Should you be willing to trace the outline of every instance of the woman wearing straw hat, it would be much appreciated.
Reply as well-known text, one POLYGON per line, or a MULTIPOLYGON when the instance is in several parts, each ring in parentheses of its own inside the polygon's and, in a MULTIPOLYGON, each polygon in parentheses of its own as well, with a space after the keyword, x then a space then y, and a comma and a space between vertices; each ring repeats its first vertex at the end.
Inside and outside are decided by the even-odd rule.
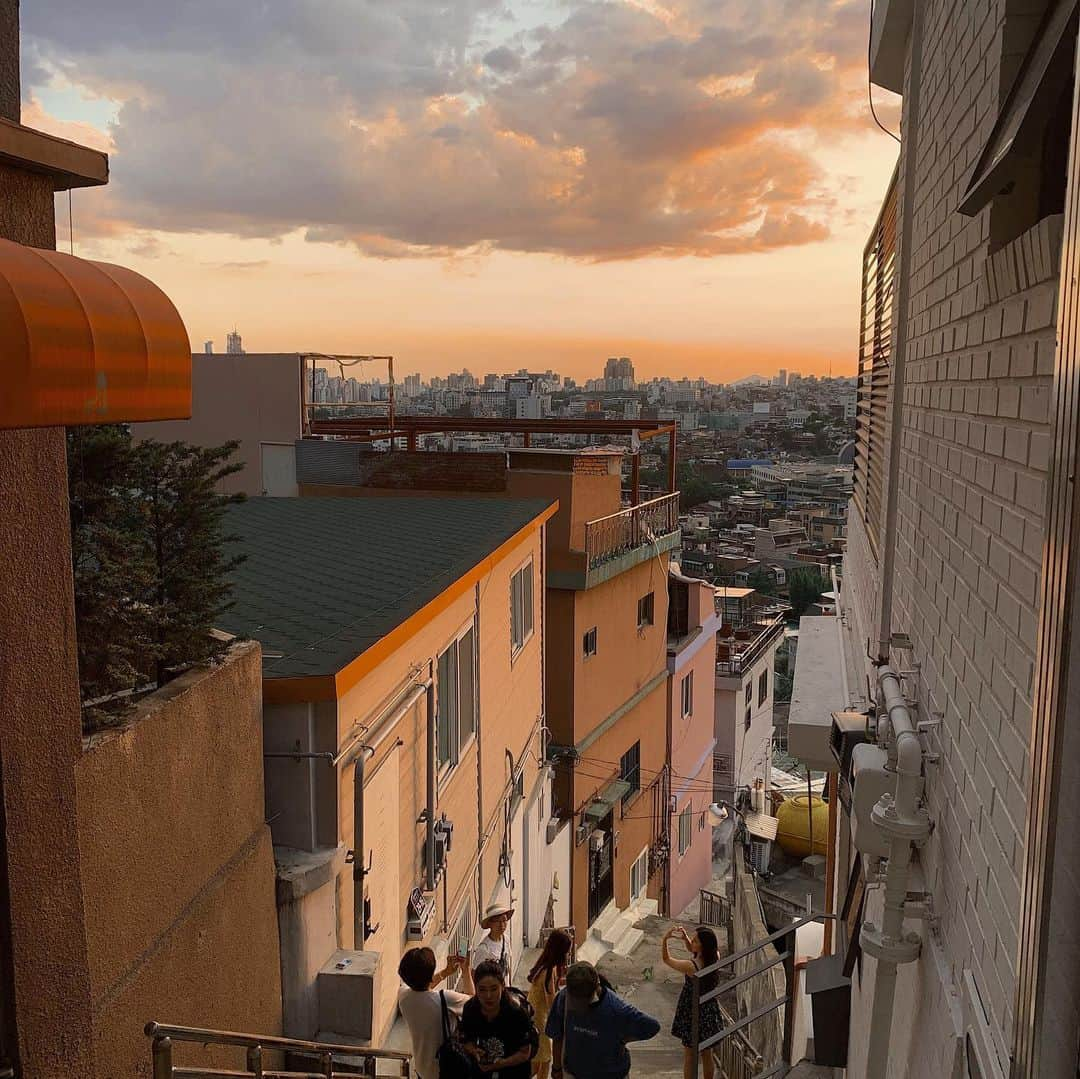
POLYGON ((487 907, 480 922, 481 927, 487 931, 485 936, 472 950, 470 959, 474 970, 484 961, 492 961, 500 966, 508 984, 511 980, 513 969, 512 943, 507 929, 515 909, 507 903, 494 903, 487 907))

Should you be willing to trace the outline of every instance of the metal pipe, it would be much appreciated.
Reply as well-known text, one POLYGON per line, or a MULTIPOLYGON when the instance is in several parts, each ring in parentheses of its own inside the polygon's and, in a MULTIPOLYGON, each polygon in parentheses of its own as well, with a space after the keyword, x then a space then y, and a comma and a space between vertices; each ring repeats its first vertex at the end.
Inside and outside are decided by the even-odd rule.
POLYGON ((434 891, 436 885, 435 860, 435 844, 434 821, 436 797, 436 778, 437 759, 436 746, 436 709, 433 689, 429 689, 427 696, 427 763, 426 806, 426 835, 425 839, 426 859, 426 883, 428 892, 434 891))
POLYGON ((872 822, 890 841, 884 893, 884 911, 881 929, 866 921, 859 936, 864 951, 877 959, 871 1014, 866 1076, 870 1079, 883 1079, 887 1072, 898 965, 918 960, 922 942, 918 934, 904 932, 905 906, 913 844, 925 840, 929 834, 929 819, 921 804, 924 783, 922 775, 922 747, 897 674, 891 667, 881 666, 878 676, 879 690, 896 749, 896 795, 884 795, 872 812, 872 822))
POLYGON ((400 718, 410 710, 424 693, 432 694, 432 683, 429 679, 411 689, 400 705, 382 717, 366 732, 368 740, 355 746, 357 754, 353 762, 353 810, 354 814, 353 833, 353 949, 359 951, 363 950, 365 940, 364 879, 366 875, 364 798, 365 768, 366 762, 374 757, 376 750, 400 718))
POLYGON ((677 488, 677 427, 673 425, 670 431, 669 438, 668 471, 668 494, 675 493, 677 488))
POLYGON ((918 121, 921 85, 921 65, 924 3, 920 0, 913 0, 914 6, 912 26, 910 74, 904 105, 902 154, 904 162, 902 213, 897 291, 894 309, 896 326, 892 350, 892 373, 890 443, 886 492, 886 511, 881 572, 881 609, 878 642, 879 662, 889 663, 892 634, 892 611, 897 543, 896 539, 899 493, 899 471, 903 433, 903 401, 906 367, 916 180, 918 168, 918 121))

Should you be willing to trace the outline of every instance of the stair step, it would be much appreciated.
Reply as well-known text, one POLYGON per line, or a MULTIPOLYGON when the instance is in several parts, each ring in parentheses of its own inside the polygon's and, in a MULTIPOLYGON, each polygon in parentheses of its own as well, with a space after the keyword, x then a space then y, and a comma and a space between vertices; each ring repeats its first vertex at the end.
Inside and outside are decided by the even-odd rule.
POLYGON ((632 952, 644 938, 645 934, 643 930, 638 929, 631 927, 613 946, 611 950, 616 954, 622 956, 629 956, 632 952))

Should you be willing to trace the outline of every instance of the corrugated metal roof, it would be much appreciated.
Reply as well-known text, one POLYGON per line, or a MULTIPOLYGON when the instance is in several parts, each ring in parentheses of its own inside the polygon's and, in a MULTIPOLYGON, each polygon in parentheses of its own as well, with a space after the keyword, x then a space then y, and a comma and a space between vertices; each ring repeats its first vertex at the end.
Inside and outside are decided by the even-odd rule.
POLYGON ((247 558, 231 575, 234 606, 218 619, 221 629, 258 640, 264 645, 264 676, 274 678, 333 675, 432 600, 536 518, 552 503, 543 499, 482 499, 384 496, 351 498, 255 498, 228 508, 224 530, 235 538, 229 550, 247 558))

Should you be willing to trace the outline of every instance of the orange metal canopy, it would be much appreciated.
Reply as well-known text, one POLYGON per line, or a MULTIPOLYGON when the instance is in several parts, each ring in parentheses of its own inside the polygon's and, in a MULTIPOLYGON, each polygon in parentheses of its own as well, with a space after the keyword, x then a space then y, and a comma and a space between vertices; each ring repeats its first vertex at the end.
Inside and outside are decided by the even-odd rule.
POLYGON ((0 240, 0 429, 187 418, 191 416, 191 351, 186 329, 172 302, 154 283, 129 269, 0 240))

